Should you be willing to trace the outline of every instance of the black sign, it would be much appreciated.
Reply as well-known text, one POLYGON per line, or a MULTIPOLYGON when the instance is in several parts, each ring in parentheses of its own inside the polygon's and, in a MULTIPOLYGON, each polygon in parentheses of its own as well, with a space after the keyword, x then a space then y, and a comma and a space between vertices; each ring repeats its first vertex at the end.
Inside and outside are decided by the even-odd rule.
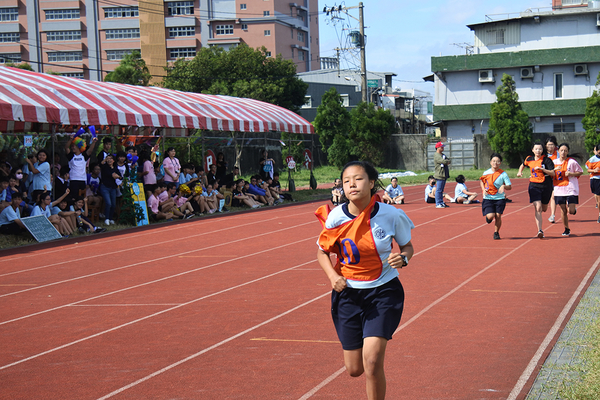
POLYGON ((61 235, 47 218, 45 215, 37 215, 37 216, 22 218, 20 219, 28 230, 38 242, 43 242, 51 240, 63 238, 61 235))

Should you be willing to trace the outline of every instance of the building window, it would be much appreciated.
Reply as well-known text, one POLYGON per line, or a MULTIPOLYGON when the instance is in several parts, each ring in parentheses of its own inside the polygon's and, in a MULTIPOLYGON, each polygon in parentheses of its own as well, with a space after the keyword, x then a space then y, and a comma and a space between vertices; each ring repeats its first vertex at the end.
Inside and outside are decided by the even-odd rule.
POLYGON ((266 51, 265 54, 266 57, 271 57, 271 52, 270 51, 266 51))
POLYGON ((129 49, 121 49, 119 50, 106 50, 106 55, 108 60, 111 61, 118 61, 124 59, 125 56, 132 53, 135 50, 129 49))
POLYGON ((264 11, 263 14, 264 17, 270 16, 270 11, 264 11))
POLYGON ((302 106, 302 108, 312 108, 312 97, 309 95, 305 95, 305 102, 302 106))
POLYGON ((47 32, 46 36, 47 42, 56 41, 81 41, 81 31, 54 31, 52 32, 47 32))
POLYGON ((505 29, 494 29, 492 30, 488 30, 486 31, 487 35, 487 41, 486 45, 492 45, 505 44, 505 29))
POLYGON ((575 123, 554 123, 553 126, 553 133, 570 132, 575 132, 575 123))
POLYGON ((304 32, 300 31, 298 31, 297 37, 298 41, 304 42, 305 40, 305 36, 304 32))
POLYGON ((340 94, 340 96, 342 100, 342 106, 347 107, 351 106, 350 105, 349 99, 349 95, 347 94, 340 94))
POLYGON ((562 4, 563 6, 568 5, 586 5, 588 4, 588 0, 562 0, 562 4))
POLYGON ((304 61, 305 59, 305 52, 299 50, 298 53, 298 58, 300 61, 304 61))
POLYGON ((114 29, 106 30, 106 40, 123 39, 140 38, 140 32, 139 28, 131 28, 129 29, 114 29))
POLYGON ((20 63, 22 59, 21 58, 21 54, 19 53, 3 53, 5 54, 0 53, 0 64, 13 63, 20 63))
POLYGON ((119 18, 138 17, 139 15, 138 6, 134 6, 132 7, 122 7, 104 8, 105 18, 119 18))
POLYGON ((194 36, 195 34, 195 27, 191 26, 188 26, 184 27, 173 27, 169 28, 169 36, 171 37, 175 37, 194 36))
POLYGON ((54 52, 48 53, 48 62, 71 62, 82 61, 82 51, 76 51, 74 52, 54 52))
POLYGON ((563 74, 561 73, 556 73, 558 74, 554 74, 554 98, 556 99, 563 98, 563 74))
POLYGON ((20 33, 16 32, 17 33, 0 33, 0 42, 4 43, 15 42, 19 42, 20 40, 20 33))
POLYGON ((264 30, 264 36, 269 36, 271 35, 271 31, 269 30, 264 30))
POLYGON ((231 35, 234 33, 233 29, 233 25, 217 25, 216 28, 216 35, 231 35))
POLYGON ((192 48, 175 48, 169 49, 171 59, 186 58, 192 58, 196 56, 197 51, 195 47, 190 47, 192 48))
POLYGON ((194 15, 194 1, 180 1, 178 2, 168 2, 168 15, 172 16, 175 15, 194 15))
POLYGON ((240 10, 246 10, 247 8, 247 4, 243 3, 241 4, 240 5, 240 10))
POLYGON ((80 9, 63 9, 61 10, 46 10, 45 12, 46 20, 59 20, 76 19, 80 19, 80 9))
POLYGON ((82 72, 73 73, 75 72, 70 72, 68 73, 61 73, 61 76, 76 78, 80 79, 84 79, 84 73, 82 72))
POLYGON ((0 8, 0 21, 17 21, 18 19, 18 8, 0 8))
POLYGON ((291 59, 294 59, 294 48, 291 48, 291 59))
POLYGON ((245 31, 249 30, 248 29, 248 24, 244 23, 242 24, 241 25, 241 29, 245 31))

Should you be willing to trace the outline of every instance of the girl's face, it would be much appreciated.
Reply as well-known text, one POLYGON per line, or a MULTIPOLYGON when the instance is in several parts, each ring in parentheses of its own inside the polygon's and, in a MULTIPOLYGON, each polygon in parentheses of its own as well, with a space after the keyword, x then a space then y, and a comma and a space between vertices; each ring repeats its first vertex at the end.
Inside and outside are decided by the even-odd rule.
POLYGON ((499 157, 495 157, 491 159, 490 163, 491 167, 495 170, 499 168, 501 164, 501 161, 499 157))
POLYGON ((114 158, 111 156, 107 156, 106 158, 106 162, 109 166, 113 167, 112 166, 114 163, 114 158))
POLYGON ((547 143, 546 144, 546 149, 549 155, 550 154, 554 154, 556 147, 554 143, 553 142, 549 142, 547 143))
POLYGON ((532 150, 534 155, 537 157, 540 157, 543 153, 544 150, 542 145, 535 145, 532 150))
POLYGON ((124 164, 126 159, 126 157, 121 156, 119 157, 118 158, 118 163, 120 164, 124 164))
POLYGON ((42 163, 46 161, 47 160, 47 156, 46 153, 42 152, 40 152, 37 157, 39 162, 42 163))
POLYGON ((42 204, 47 205, 49 205, 51 203, 51 199, 50 195, 46 195, 43 199, 43 200, 42 204))
POLYGON ((344 172, 342 178, 343 187, 345 196, 352 202, 362 200, 367 197, 371 198, 371 190, 374 186, 374 181, 369 180, 369 178, 365 170, 361 167, 357 165, 354 165, 347 168, 344 172))
POLYGON ((568 146, 561 146, 558 150, 559 155, 562 160, 566 159, 568 155, 569 151, 570 150, 566 147, 568 146))
POLYGON ((211 193, 213 190, 213 189, 212 185, 208 185, 207 188, 207 193, 211 193))
POLYGON ((82 209, 83 207, 83 205, 84 201, 82 200, 77 200, 75 203, 75 208, 78 209, 82 209))
POLYGON ((97 165, 93 168, 92 173, 92 174, 97 176, 98 175, 100 174, 101 170, 100 166, 98 165, 97 165))
POLYGON ((173 148, 172 150, 168 152, 168 156, 171 157, 175 157, 176 152, 173 148))

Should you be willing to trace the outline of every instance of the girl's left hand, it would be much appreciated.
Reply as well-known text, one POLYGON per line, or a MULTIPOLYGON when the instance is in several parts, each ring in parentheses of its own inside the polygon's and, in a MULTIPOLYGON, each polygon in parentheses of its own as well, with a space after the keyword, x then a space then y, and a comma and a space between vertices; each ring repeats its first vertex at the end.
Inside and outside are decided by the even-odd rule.
POLYGON ((388 257, 387 261, 390 266, 397 269, 399 268, 403 268, 405 266, 404 261, 400 254, 398 253, 391 253, 388 257))

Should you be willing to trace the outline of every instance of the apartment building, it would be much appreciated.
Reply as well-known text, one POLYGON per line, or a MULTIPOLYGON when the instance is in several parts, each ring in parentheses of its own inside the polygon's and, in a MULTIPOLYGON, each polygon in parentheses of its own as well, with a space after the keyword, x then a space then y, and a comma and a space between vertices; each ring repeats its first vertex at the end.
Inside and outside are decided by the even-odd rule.
POLYGON ((152 74, 158 80, 165 74, 164 67, 179 58, 193 58, 201 47, 218 46, 226 48, 244 43, 254 48, 265 46, 269 55, 279 55, 296 63, 298 72, 319 69, 318 0, 301 0, 297 3, 283 0, 194 0, 190 1, 146 0, 142 2, 128 0, 2 0, 0 7, 0 64, 28 62, 36 72, 53 72, 80 78, 99 80, 117 67, 125 55, 135 50, 140 51, 152 74))

